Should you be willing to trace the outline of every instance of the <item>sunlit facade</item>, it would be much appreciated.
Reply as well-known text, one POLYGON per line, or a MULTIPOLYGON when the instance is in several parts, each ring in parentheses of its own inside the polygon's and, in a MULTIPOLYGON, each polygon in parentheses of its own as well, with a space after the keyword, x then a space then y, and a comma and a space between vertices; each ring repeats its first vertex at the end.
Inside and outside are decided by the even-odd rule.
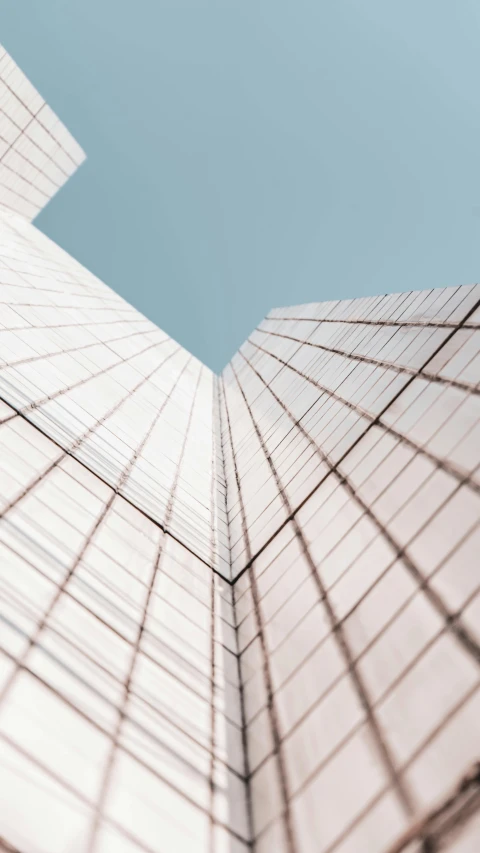
POLYGON ((85 156, 5 51, 0 53, 0 268, 0 849, 14 853, 382 853, 480 853, 480 529, 480 286, 460 287, 276 309, 256 329, 219 378, 35 228, 30 222, 85 156))

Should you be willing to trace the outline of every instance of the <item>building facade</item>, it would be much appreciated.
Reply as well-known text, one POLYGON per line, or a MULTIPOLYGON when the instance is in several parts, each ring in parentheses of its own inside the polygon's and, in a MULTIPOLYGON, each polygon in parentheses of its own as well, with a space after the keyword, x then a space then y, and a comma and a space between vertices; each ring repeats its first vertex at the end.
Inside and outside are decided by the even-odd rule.
POLYGON ((30 221, 85 156, 5 52, 0 56, 0 254, 0 849, 22 853, 278 853, 477 853, 480 849, 480 408, 480 286, 456 287, 273 310, 218 377, 37 230, 30 221))

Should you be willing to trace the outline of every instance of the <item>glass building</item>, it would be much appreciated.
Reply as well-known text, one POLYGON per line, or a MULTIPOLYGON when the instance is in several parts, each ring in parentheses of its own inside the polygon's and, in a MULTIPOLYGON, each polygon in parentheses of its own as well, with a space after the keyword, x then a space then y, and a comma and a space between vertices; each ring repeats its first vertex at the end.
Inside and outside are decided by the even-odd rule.
POLYGON ((83 161, 82 151, 5 51, 0 51, 0 850, 16 853, 422 853, 480 853, 480 287, 476 285, 276 309, 258 326, 219 378, 36 229, 30 221, 83 161))

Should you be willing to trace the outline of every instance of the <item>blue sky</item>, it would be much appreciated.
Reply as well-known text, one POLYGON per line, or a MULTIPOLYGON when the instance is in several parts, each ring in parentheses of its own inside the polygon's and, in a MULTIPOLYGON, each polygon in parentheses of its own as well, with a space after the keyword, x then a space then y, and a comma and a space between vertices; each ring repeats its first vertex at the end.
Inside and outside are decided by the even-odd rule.
POLYGON ((411 289, 471 283, 480 279, 480 4, 473 0, 146 0, 3 0, 0 11, 0 39, 85 149, 89 160, 37 220, 37 225, 214 370, 220 370, 256 324, 274 306, 411 289))

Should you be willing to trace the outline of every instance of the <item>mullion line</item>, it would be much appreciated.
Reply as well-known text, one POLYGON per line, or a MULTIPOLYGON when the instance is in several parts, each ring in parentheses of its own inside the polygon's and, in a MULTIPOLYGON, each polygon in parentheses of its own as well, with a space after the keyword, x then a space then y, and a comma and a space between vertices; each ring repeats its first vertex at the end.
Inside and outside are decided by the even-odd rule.
MULTIPOLYGON (((241 721, 242 745, 244 771, 246 778, 246 793, 248 832, 252 847, 254 838, 252 801, 247 736, 247 728, 244 689, 244 682, 241 671, 239 647, 239 630, 238 617, 235 599, 235 589, 232 582, 231 588, 236 646, 236 665, 239 694, 241 721)), ((225 486, 225 515, 227 523, 227 542, 229 554, 231 554, 230 517, 228 510, 228 491, 229 487, 225 465, 225 456, 224 437, 227 433, 223 426, 223 412, 220 391, 220 378, 218 378, 216 391, 217 395, 217 412, 222 469, 225 486)), ((237 481, 237 491, 239 500, 241 500, 238 490, 238 479, 237 481)), ((231 436, 230 427, 228 423, 228 435, 231 436)), ((233 458, 233 447, 230 443, 232 454, 233 458)), ((228 414, 225 399, 225 410, 228 414)), ((222 389, 225 397, 225 392, 223 387, 222 389)))
POLYGON ((403 833, 400 838, 389 847, 387 853, 401 853, 426 830, 431 831, 437 841, 441 841, 444 835, 448 837, 449 832, 460 823, 465 824, 474 813, 479 810, 480 772, 480 762, 476 761, 467 772, 448 793, 441 803, 421 817, 403 833), (436 827, 437 821, 441 825, 436 827))
MULTIPOLYGON (((446 460, 442 460, 426 448, 415 443, 415 441, 381 420, 385 410, 381 414, 376 416, 333 391, 301 371, 267 350, 263 349, 260 345, 254 344, 257 348, 271 357, 281 362, 282 365, 298 375, 319 390, 321 394, 325 394, 348 408, 361 418, 366 418, 370 423, 359 438, 362 439, 371 426, 375 425, 382 429, 384 433, 391 435, 399 441, 406 444, 418 454, 421 454, 430 460, 436 467, 445 471, 461 483, 467 485, 476 492, 480 492, 480 484, 473 479, 471 474, 464 474, 453 465, 446 460)), ((301 422, 305 416, 317 403, 313 403, 301 418, 294 418, 294 426, 299 428, 314 446, 316 446, 307 431, 303 429, 301 422)), ((242 356, 251 368, 271 392, 274 393, 261 374, 246 357, 242 356)), ((347 454, 343 454, 342 459, 336 463, 337 467, 347 454)), ((354 445, 347 452, 353 449, 354 445)), ((275 398, 280 402, 280 398, 275 398)), ((358 439, 354 442, 358 443, 358 439)))
MULTIPOLYGON (((344 486, 349 494, 361 509, 363 514, 373 522, 377 530, 386 540, 396 555, 397 559, 401 558, 404 564, 416 582, 419 589, 422 589, 429 600, 456 638, 477 663, 480 663, 480 646, 469 630, 462 625, 456 614, 451 612, 439 594, 434 591, 407 553, 408 544, 404 546, 400 545, 367 504, 359 495, 347 476, 341 473, 338 468, 341 460, 333 464, 328 457, 318 446, 314 444, 299 423, 299 428, 317 450, 323 460, 328 465, 329 470, 316 487, 314 491, 333 473, 337 478, 339 483, 344 486)), ((439 507, 436 513, 459 491, 464 483, 460 482, 439 507)), ((308 501, 308 496, 306 501, 302 502, 301 506, 289 513, 288 520, 296 522, 296 515, 300 508, 308 501)), ((295 419, 283 402, 269 389, 270 393, 274 396, 290 418, 295 419)), ((428 524, 431 519, 427 519, 424 526, 428 524)))
MULTIPOLYGON (((357 331, 361 333, 356 335, 354 342, 355 349, 360 346, 367 344, 370 350, 378 344, 377 336, 384 330, 380 324, 376 327, 364 326, 359 322, 357 331), (371 332, 371 328, 375 328, 372 336, 371 332)), ((308 342, 309 345, 329 352, 332 350, 325 344, 317 344, 309 339, 323 326, 320 320, 313 330, 308 333, 305 339, 298 339, 302 340, 302 344, 308 342)), ((343 328, 339 329, 336 335, 337 343, 346 339, 352 331, 347 323, 343 328)), ((404 326, 397 326, 387 342, 381 342, 380 352, 386 345, 386 343, 391 344, 404 326)), ((268 329, 264 329, 264 334, 270 334, 274 336, 282 337, 284 333, 275 331, 268 329)), ((413 341, 405 341, 399 357, 409 348, 413 341)), ((295 341, 297 338, 288 335, 284 335, 286 339, 295 341)), ((347 353, 347 357, 353 356, 353 348, 347 353)))
MULTIPOLYGON (((112 495, 83 546, 67 576, 58 590, 35 633, 30 639, 29 645, 26 651, 22 656, 21 660, 16 662, 17 665, 13 675, 3 691, 0 700, 4 699, 12 683, 14 677, 19 670, 19 664, 22 664, 25 668, 28 652, 32 647, 38 643, 38 638, 41 631, 45 626, 54 606, 59 599, 63 591, 83 557, 95 533, 99 528, 110 508, 117 493, 123 482, 127 478, 129 471, 141 452, 168 399, 168 397, 159 411, 142 443, 132 458, 128 467, 124 472, 118 487, 112 495)), ((177 471, 177 476, 172 488, 172 494, 169 506, 171 511, 173 504, 173 499, 178 479, 178 473, 180 469, 186 442, 186 436, 183 447, 177 471)), ((177 385, 184 370, 190 362, 191 358, 185 363, 184 367, 177 378, 174 387, 170 393, 170 397, 177 385)), ((192 404, 189 421, 189 427, 192 420, 193 408, 192 404)), ((197 389, 201 374, 200 370, 197 385, 197 389)), ((149 593, 153 587, 153 578, 152 582, 149 593)), ((144 624, 142 622, 142 634, 144 624)))
POLYGON ((124 692, 118 712, 117 722, 111 739, 110 748, 106 761, 98 798, 96 799, 92 823, 87 844, 89 853, 93 853, 97 845, 99 828, 103 818, 106 802, 111 785, 114 766, 120 740, 122 733, 123 723, 127 716, 127 709, 130 697, 132 681, 145 625, 154 583, 160 566, 164 533, 160 539, 159 545, 153 568, 135 644, 133 646, 131 660, 124 687, 124 692))
MULTIPOLYGON (((366 325, 377 326, 400 327, 431 328, 442 328, 457 329, 457 324, 453 322, 439 322, 391 321, 378 320, 346 319, 324 318, 320 319, 312 317, 272 317, 268 316, 264 319, 271 321, 296 322, 316 322, 320 325, 322 323, 330 323, 356 325, 366 325)), ((261 329, 259 331, 267 331, 261 329)))
MULTIPOLYGON (((10 148, 5 154, 11 151, 16 154, 22 157, 23 160, 37 170, 38 175, 53 184, 53 191, 48 193, 41 189, 30 179, 20 172, 16 170, 6 162, 3 162, 3 156, 0 161, 5 168, 17 178, 23 181, 29 186, 45 198, 44 205, 54 196, 63 185, 59 185, 51 179, 43 169, 36 166, 21 154, 14 145, 21 139, 23 134, 21 134, 15 141, 10 148)), ((39 207, 38 203, 33 201, 7 185, 3 185, 8 189, 15 194, 35 207, 39 207)))
MULTIPOLYGON (((422 590, 415 588, 398 609, 383 625, 355 658, 357 662, 363 658, 409 605, 415 597, 419 595, 422 590)), ((372 591, 385 577, 397 562, 398 558, 396 553, 385 568, 366 591, 359 597, 355 603, 339 620, 339 625, 345 625, 350 618, 368 597, 372 591)), ((480 527, 480 523, 467 531, 452 550, 446 554, 434 571, 428 576, 430 582, 442 569, 451 557, 480 527)), ((364 547, 329 588, 330 594, 338 584, 342 582, 355 565, 357 558, 362 556, 370 548, 371 542, 364 547)), ((456 614, 460 615, 468 607, 480 591, 479 585, 468 596, 456 614)), ((323 645, 327 638, 318 643, 303 660, 302 667, 313 654, 323 645)), ((293 670, 281 683, 279 690, 289 683, 297 670, 293 670)), ((296 624, 273 651, 276 652, 296 629, 296 624)), ((243 649, 242 654, 247 650, 254 641, 254 636, 243 649)), ((272 613, 270 620, 275 617, 284 605, 282 604, 277 610, 272 613)), ((274 583, 264 594, 261 599, 273 589, 274 583)), ((427 521, 420 530, 419 534, 425 529, 429 522, 427 521)), ((330 553, 338 546, 333 546, 330 553)), ((247 613, 243 621, 249 617, 247 613)), ((329 555, 323 556, 322 561, 329 555)))
MULTIPOLYGON (((52 352, 39 354, 32 356, 26 357, 17 361, 11 361, 0 367, 0 371, 4 368, 14 368, 46 359, 51 359, 63 355, 67 355, 100 346, 108 348, 117 355, 116 351, 111 349, 110 344, 118 341, 129 340, 134 336, 149 334, 142 331, 110 339, 106 341, 99 340, 68 349, 58 350, 52 352)), ((6 330, 16 335, 18 329, 14 328, 6 330)), ((166 338, 156 344, 158 346, 170 340, 166 338)), ((31 346, 28 342, 24 342, 27 346, 31 346)), ((52 327, 42 327, 49 329, 52 327)), ((140 354, 144 351, 140 351, 140 354)))
MULTIPOLYGON (((43 171, 43 168, 37 165, 31 160, 21 151, 19 149, 14 147, 13 149, 16 155, 20 157, 26 163, 31 166, 55 188, 54 192, 62 188, 63 184, 59 184, 52 178, 48 174, 43 171)), ((8 144, 7 140, 0 135, 0 140, 8 144)), ((14 144, 22 137, 20 133, 16 138, 14 144)), ((20 173, 13 172, 18 175, 20 173)), ((4 112, 2 109, 0 112, 4 112)), ((4 163, 3 165, 8 165, 4 163)))
MULTIPOLYGON (((116 486, 112 488, 112 493, 84 542, 71 567, 56 592, 36 630, 30 639, 29 644, 19 661, 25 663, 31 648, 38 643, 38 639, 44 627, 54 608, 82 560, 97 531, 109 512, 116 497, 126 481, 138 457, 141 453, 170 396, 168 396, 164 401, 141 443, 133 454, 127 465, 122 473, 116 486)), ((13 683, 18 672, 18 662, 16 667, 0 693, 0 705, 2 704, 13 683)), ((65 455, 56 460, 37 480, 35 484, 44 479, 65 455)), ((177 387, 179 381, 191 358, 189 358, 176 378, 172 391, 177 387)), ((13 507, 9 506, 1 515, 13 507)), ((15 503, 26 495, 22 494, 15 503)))
POLYGON ((217 749, 215 733, 216 719, 215 697, 216 669, 215 656, 217 651, 216 646, 215 632, 216 626, 216 600, 215 575, 212 573, 210 580, 211 584, 211 603, 210 626, 210 653, 211 657, 210 680, 211 684, 210 689, 210 714, 209 718, 210 728, 210 741, 209 786, 209 802, 208 806, 209 816, 209 849, 210 853, 215 853, 215 825, 214 821, 215 807, 215 772, 217 757, 217 749))
MULTIPOLYGON (((50 324, 36 325, 30 324, 30 325, 10 327, 8 329, 5 327, 1 329, 14 333, 32 330, 40 330, 47 331, 59 329, 66 329, 70 328, 77 329, 85 329, 89 331, 90 326, 122 324, 128 324, 135 321, 117 320, 106 321, 92 321, 81 323, 50 324)), ((132 337, 140 334, 144 335, 150 333, 143 330, 131 333, 128 337, 132 337)), ((53 308, 60 311, 56 306, 30 306, 28 307, 53 308)), ((101 338, 97 338, 96 345, 100 345, 105 343, 101 338)), ((17 313, 18 313, 12 303, 4 303, 0 302, 0 304, 7 304, 17 313)), ((114 341, 123 339, 123 335, 118 338, 110 339, 107 343, 114 341)), ((113 311, 115 309, 104 309, 113 311)), ((156 331, 151 329, 150 332, 156 331)))
MULTIPOLYGON (((335 853, 339 846, 351 832, 374 808, 389 791, 389 787, 384 787, 368 804, 363 811, 352 820, 348 825, 322 853, 335 853)), ((445 719, 427 738, 415 752, 408 761, 401 765, 401 773, 403 774, 407 772, 415 761, 428 746, 432 739, 440 732, 445 719)), ((451 710, 447 716, 446 720, 447 722, 459 712, 462 708, 479 690, 479 686, 477 682, 468 692, 451 710)), ((438 836, 434 833, 430 834, 430 828, 426 825, 420 827, 420 831, 417 835, 417 840, 422 841, 422 832, 424 832, 430 845, 427 849, 427 853, 437 853, 438 847, 437 848, 438 836)), ((296 798, 299 794, 313 777, 314 773, 295 795, 296 798)), ((419 853, 419 849, 415 847, 415 853, 419 853)), ((361 730, 358 725, 356 731, 361 730)), ((389 848, 388 853, 393 853, 389 848)))
MULTIPOLYGON (((118 320, 114 322, 150 322, 132 307, 121 308, 116 305, 113 299, 113 305, 70 305, 56 305, 50 302, 46 303, 11 302, 10 300, 4 301, 0 300, 0 304, 5 304, 15 310, 15 306, 37 308, 75 311, 79 313, 86 311, 102 311, 117 314, 131 314, 132 320, 118 320)), ((22 278, 26 284, 0 282, 0 287, 12 287, 26 293, 31 292, 38 294, 53 294, 57 296, 61 291, 57 288, 38 287, 22 278)), ((68 295, 80 299, 89 299, 98 302, 103 300, 97 295, 69 292, 68 295)), ((1 259, 10 271, 21 277, 21 273, 14 267, 6 265, 5 258, 1 259)), ((70 324, 82 327, 95 321, 86 321, 82 323, 70 324)), ((45 275, 38 275, 40 280, 45 280, 45 275)), ((96 324, 102 324, 110 322, 105 320, 96 324)), ((157 328, 150 324, 152 332, 157 328)), ((46 329, 55 327, 45 326, 46 329)), ((1 217, 1 206, 0 208, 0 219, 1 217)))
POLYGON ((217 437, 218 397, 218 379, 216 375, 213 375, 211 422, 212 432, 211 453, 212 457, 211 476, 210 503, 211 548, 210 561, 212 565, 215 565, 217 556, 218 544, 217 539, 218 535, 217 526, 217 464, 216 459, 217 437))
MULTIPOLYGON (((72 651, 73 657, 94 665, 95 670, 101 670, 111 681, 120 686, 124 686, 124 681, 105 664, 100 662, 99 658, 94 656, 93 648, 91 653, 87 652, 79 636, 69 635, 58 628, 48 624, 48 631, 60 639, 64 646, 68 646, 72 651)), ((204 751, 208 752, 208 748, 199 740, 179 725, 178 717, 169 717, 159 706, 155 705, 147 698, 148 692, 143 694, 131 688, 130 694, 177 730, 204 751)), ((79 681, 112 708, 118 708, 117 704, 102 693, 100 689, 92 686, 59 658, 40 644, 38 648, 62 668, 67 669, 74 678, 79 681)), ((35 619, 35 614, 31 607, 26 606, 22 599, 18 596, 11 596, 11 600, 16 606, 16 610, 31 619, 35 619)), ((0 615, 0 619, 19 635, 28 640, 28 633, 20 628, 8 618, 0 615)), ((192 681, 184 682, 178 679, 179 683, 190 690, 197 698, 207 702, 204 696, 193 688, 192 681)), ((149 734, 146 728, 129 717, 131 723, 142 731, 149 734)), ((213 687, 215 691, 221 684, 215 680, 213 687)), ((243 779, 244 775, 231 768, 236 775, 243 779)), ((2 651, 9 655, 8 649, 2 647, 2 651)), ((30 671, 30 667, 23 667, 26 671, 30 671)), ((129 640, 128 645, 133 646, 133 642, 129 640)), ((59 696, 64 696, 59 689, 59 696)), ((222 763, 228 763, 219 758, 222 763)))
MULTIPOLYGON (((34 113, 17 97, 11 88, 10 91, 22 104, 29 112, 31 117, 23 128, 19 125, 7 114, 2 110, 2 111, 12 123, 19 131, 18 135, 14 139, 0 157, 0 163, 2 163, 6 155, 11 151, 13 147, 18 141, 22 136, 25 136, 25 132, 32 123, 36 120, 38 121, 38 116, 41 111, 45 105, 45 102, 40 106, 36 113, 34 113)), ((7 88, 10 88, 2 76, 1 81, 7 88)), ((34 203, 30 202, 34 207, 36 206, 34 203)), ((25 137, 31 141, 29 136, 25 137)), ((12 191, 18 195, 15 190, 12 191)), ((65 176, 68 178, 68 175, 65 176)), ((43 152, 44 154, 47 152, 43 152)))
POLYGON ((297 853, 297 848, 290 809, 290 799, 288 791, 286 769, 283 754, 274 696, 273 683, 269 665, 269 661, 255 576, 251 565, 252 559, 248 528, 239 472, 237 468, 237 461, 225 388, 225 383, 223 382, 223 392, 234 471, 240 504, 241 518, 245 546, 249 567, 249 577, 255 616, 263 660, 264 681, 267 694, 267 709, 272 737, 274 745, 274 756, 277 768, 283 808, 281 816, 284 825, 287 842, 288 853, 297 853))
MULTIPOLYGON (((131 647, 132 641, 124 634, 99 615, 80 599, 77 598, 73 593, 66 589, 63 594, 81 608, 125 643, 131 647)), ((183 686, 192 691, 196 696, 205 701, 204 695, 192 687, 192 680, 184 681, 176 672, 172 671, 151 654, 143 649, 142 653, 147 660, 176 680, 183 686)), ((51 581, 51 578, 34 564, 29 561, 20 554, 11 546, 5 543, 1 543, 11 551, 22 558, 30 567, 34 569, 43 577, 51 581)), ((187 661, 187 669, 195 670, 193 677, 199 680, 205 679, 209 684, 210 680, 209 677, 204 675, 200 670, 196 670, 195 665, 187 661)), ((152 635, 154 641, 161 645, 161 643, 152 635)), ((8 654, 7 650, 3 649, 4 653, 8 654)), ((16 660, 13 656, 11 660, 16 660)))
MULTIPOLYGON (((327 591, 319 574, 300 526, 294 514, 292 520, 296 535, 309 568, 312 579, 315 583, 319 594, 319 599, 325 606, 332 634, 336 641, 355 690, 365 713, 366 719, 381 762, 393 788, 396 792, 405 814, 414 817, 415 805, 411 792, 398 774, 393 758, 375 714, 366 686, 355 663, 354 656, 341 625, 338 621, 327 591)), ((268 452, 244 391, 232 365, 232 369, 240 392, 248 411, 265 458, 269 466, 284 504, 288 517, 292 516, 292 509, 275 466, 268 452)), ((424 853, 433 853, 427 840, 423 846, 424 853)))
MULTIPOLYGON (((43 123, 38 117, 43 108, 47 106, 45 100, 34 114, 31 109, 19 96, 11 87, 7 82, 6 78, 2 76, 1 80, 7 89, 32 117, 29 121, 25 128, 21 128, 16 121, 7 116, 10 120, 22 133, 31 122, 36 119, 43 129, 54 141, 58 147, 71 161, 77 170, 83 163, 77 163, 72 156, 48 128, 43 123)), ((65 175, 66 179, 71 176, 55 161, 52 156, 27 135, 27 139, 49 159, 53 162, 56 167, 65 175)), ((56 116, 58 124, 66 129, 62 122, 56 116)))
POLYGON ((111 506, 115 497, 114 491, 108 501, 104 506, 85 539, 82 547, 76 556, 71 567, 66 574, 61 584, 57 585, 57 589, 55 593, 36 628, 35 632, 30 636, 28 644, 22 655, 15 662, 16 666, 10 676, 6 681, 0 693, 0 707, 4 702, 21 668, 24 668, 29 653, 34 646, 38 645, 38 641, 41 633, 46 625, 56 604, 57 604, 70 580, 78 566, 95 534, 103 521, 111 506))
MULTIPOLYGON (((9 504, 0 511, 0 519, 1 519, 44 479, 65 459, 67 455, 73 455, 87 438, 96 431, 99 426, 104 424, 123 404, 135 394, 138 389, 150 379, 152 375, 164 365, 166 361, 174 355, 178 350, 169 355, 146 376, 142 378, 138 384, 125 395, 98 421, 74 441, 68 449, 62 447, 56 442, 53 443, 60 447, 63 453, 52 463, 32 482, 25 487, 20 494, 15 497, 9 504)), ((16 409, 17 416, 23 417, 23 411, 16 409)), ((102 481, 112 489, 112 485, 102 481)), ((31 424, 36 428, 36 423, 31 424)), ((28 422, 32 423, 28 418, 28 422)))
MULTIPOLYGON (((123 358, 104 368, 65 388, 61 388, 42 398, 26 404, 19 409, 19 414, 25 411, 32 411, 59 397, 64 395, 107 373, 123 364, 130 362, 135 358, 154 348, 161 346, 165 341, 163 340, 156 343, 149 344, 148 346, 136 353, 123 358)), ((0 372, 0 380, 3 379, 0 372)), ((12 404, 7 402, 7 404, 12 406, 12 404)), ((15 364, 12 368, 15 369, 15 364)), ((9 382, 10 386, 13 383, 9 382)))
MULTIPOLYGON (((32 763, 50 778, 88 807, 93 811, 96 803, 86 797, 83 793, 41 761, 35 757, 4 733, 0 731, 0 738, 18 753, 32 763)), ((119 745, 119 750, 156 778, 163 784, 171 789, 191 806, 206 815, 205 809, 184 791, 176 786, 173 782, 165 778, 143 760, 124 745, 119 745)), ((158 850, 148 846, 126 829, 116 820, 105 815, 103 819, 105 823, 116 828, 127 838, 134 841, 140 848, 148 853, 158 853, 158 850)), ((99 732, 109 738, 109 732, 87 716, 63 697, 59 697, 99 732)), ((225 828, 233 838, 245 843, 245 839, 237 832, 222 821, 215 819, 216 824, 225 828)), ((55 695, 58 695, 52 687, 34 672, 30 672, 31 676, 55 695)))
MULTIPOLYGON (((111 484, 103 477, 90 468, 87 464, 80 459, 76 458, 72 449, 65 449, 58 440, 51 437, 42 427, 38 425, 20 410, 0 395, 0 402, 3 402, 15 411, 15 414, 35 428, 41 434, 45 437, 61 450, 64 451, 64 458, 71 457, 79 465, 95 477, 100 482, 109 488, 112 488, 111 484)), ((183 548, 218 575, 224 581, 230 585, 233 583, 230 579, 224 577, 214 566, 210 566, 206 560, 185 543, 173 532, 169 530, 168 535, 183 548)), ((135 504, 135 502, 126 495, 122 494, 122 500, 132 507, 150 522, 163 531, 164 529, 163 525, 145 510, 135 504)), ((58 464, 64 460, 59 458, 58 464)))
MULTIPOLYGON (((6 210, 10 211, 15 214, 18 215, 18 210, 5 202, 3 199, 0 203, 0 217, 3 210, 7 209, 6 210)), ((35 207, 34 203, 31 207, 35 207)))
MULTIPOLYGON (((181 449, 176 468, 174 479, 169 498, 166 510, 164 523, 166 532, 168 528, 171 518, 183 460, 192 422, 194 409, 197 398, 198 389, 203 368, 201 365, 198 375, 193 395, 192 402, 184 435, 181 449)), ((184 369, 194 360, 191 355, 185 365, 184 369)), ((177 382, 175 387, 177 387, 177 382)))
MULTIPOLYGON (((375 417, 360 436, 352 443, 337 461, 335 465, 336 470, 348 455, 364 437, 371 428, 380 423, 382 417, 412 383, 416 377, 411 376, 401 388, 375 417)), ((431 360, 435 357, 454 335, 457 330, 461 328, 467 323, 470 316, 477 310, 480 305, 480 300, 474 304, 461 321, 444 340, 440 346, 429 356, 420 368, 422 372, 431 360)), ((256 559, 265 549, 275 537, 292 518, 288 517, 264 544, 258 550, 252 559, 256 559)), ((295 513, 301 509, 313 495, 326 478, 322 478, 319 482, 301 502, 295 509, 295 513)), ((241 571, 235 577, 232 582, 234 584, 249 567, 249 561, 241 571)), ((244 356, 244 360, 248 361, 244 356)))
MULTIPOLYGON (((44 197, 43 205, 44 207, 61 187, 56 185, 51 195, 42 190, 21 172, 17 171, 11 166, 0 158, 1 165, 18 179, 24 182, 29 187, 37 192, 44 197)), ((37 201, 34 201, 26 196, 21 192, 14 188, 2 183, 2 186, 24 201, 33 206, 41 209, 41 207, 37 201)), ((43 171, 37 168, 38 174, 48 180, 48 176, 43 171)), ((15 153, 20 153, 12 146, 11 150, 15 153)))
MULTIPOLYGON (((428 581, 422 577, 417 568, 400 547, 389 535, 365 505, 359 499, 349 482, 336 471, 335 472, 338 478, 347 488, 352 497, 358 502, 374 522, 380 533, 386 537, 390 544, 396 551, 397 558, 401 557, 406 567, 417 581, 419 591, 424 591, 444 620, 444 627, 441 633, 451 631, 454 635, 478 663, 480 659, 480 655, 478 645, 474 639, 460 622, 460 615, 468 605, 468 600, 460 612, 453 614, 448 612, 440 597, 430 589, 428 581)), ((290 414, 282 402, 276 396, 273 391, 269 389, 272 394, 282 406, 289 416, 294 420, 294 416, 290 414)), ((426 838, 427 845, 432 841, 426 838)), ((445 505, 452 495, 444 501, 445 505)), ((294 514, 292 521, 296 522, 294 514)), ((425 649, 423 649, 420 656, 424 653, 425 649)), ((265 385, 265 380, 260 377, 265 385)), ((329 460, 324 457, 329 465, 329 460)), ((427 520, 424 526, 428 524, 427 520)), ((341 624, 343 620, 338 623, 341 624)))
MULTIPOLYGON (((378 697, 372 704, 373 711, 383 704, 394 691, 406 676, 430 650, 442 636, 448 632, 448 626, 444 624, 421 648, 404 668, 378 697)), ((341 672, 296 721, 288 730, 287 734, 282 737, 282 743, 288 740, 301 725, 304 721, 325 699, 328 695, 342 680, 345 674, 341 672)), ((421 590, 416 590, 395 614, 388 621, 376 635, 372 641, 360 653, 352 657, 355 665, 360 663, 379 639, 383 636, 410 604, 414 598, 421 595, 421 590)), ((362 728, 363 721, 360 721, 342 740, 332 752, 316 767, 302 784, 300 790, 304 789, 308 784, 332 759, 348 740, 350 740, 354 733, 362 728)), ((278 689, 279 693, 303 667, 305 663, 325 645, 331 635, 326 635, 292 673, 284 680, 278 689)), ((478 594, 480 587, 478 587, 461 608, 460 613, 464 611, 478 594)), ((250 725, 257 719, 262 709, 251 718, 250 725)), ((344 626, 346 619, 337 620, 340 627, 344 626)), ((268 756, 259 763, 257 770, 265 763, 268 758, 268 756)), ((444 723, 443 719, 437 728, 442 728, 444 723)), ((479 686, 478 681, 472 690, 476 690, 479 686)), ((423 741, 417 752, 423 750, 423 741)))
MULTIPOLYGON (((119 743, 130 695, 131 684, 142 638, 145 628, 150 601, 155 581, 160 565, 163 542, 162 535, 153 569, 140 625, 133 651, 122 704, 119 714, 110 752, 107 760, 99 797, 95 807, 94 818, 89 839, 89 852, 93 853, 96 847, 98 832, 102 818, 111 782, 115 758, 119 743)), ((165 529, 167 531, 173 507, 175 494, 191 423, 202 370, 201 368, 198 375, 184 438, 170 495, 165 515, 165 529)), ((143 443, 137 457, 138 458, 162 412, 178 385, 184 371, 191 361, 191 356, 186 362, 183 369, 179 375, 173 388, 161 407, 146 438, 143 443)))
POLYGON ((18 230, 17 223, 7 216, 5 223, 11 232, 8 247, 11 254, 2 256, 2 263, 9 269, 13 271, 27 284, 41 291, 45 288, 36 288, 25 276, 32 278, 38 278, 40 282, 53 278, 59 283, 67 285, 69 290, 75 284, 86 292, 80 295, 101 300, 108 300, 119 305, 123 305, 140 316, 144 316, 109 287, 80 264, 75 262, 74 272, 71 265, 74 259, 67 255, 69 263, 61 263, 58 259, 58 251, 64 252, 55 244, 40 245, 40 238, 47 239, 45 234, 32 226, 35 230, 26 236, 24 232, 18 230), (25 269, 18 270, 15 266, 11 265, 15 262, 25 269), (56 253, 57 260, 52 256, 52 245, 56 253))
MULTIPOLYGON (((210 612, 210 654, 211 658, 210 679, 210 740, 209 795, 209 853, 215 853, 215 827, 214 820, 215 798, 215 771, 217 755, 217 748, 215 732, 216 722, 216 663, 215 656, 217 652, 216 645, 216 595, 215 576, 212 572, 210 579, 211 591, 210 612)), ((211 528, 211 544, 210 563, 215 566, 216 558, 216 461, 215 407, 217 400, 217 379, 214 375, 213 379, 211 416, 212 420, 211 465, 211 486, 210 490, 211 512, 210 522, 211 528)))
MULTIPOLYGON (((361 324, 379 326, 435 326, 433 327, 444 326, 452 328, 458 324, 446 322, 424 321, 402 321, 401 318, 405 312, 405 308, 397 321, 378 319, 362 319, 360 315, 356 318, 329 317, 342 301, 338 299, 324 318, 285 316, 271 316, 271 311, 265 319, 272 320, 291 321, 295 322, 304 321, 321 323, 325 322, 334 323, 361 324)), ((403 297, 399 303, 391 306, 391 312, 397 312, 410 296, 417 298, 420 294, 424 294, 422 305, 433 291, 408 291, 397 294, 391 294, 392 297, 403 297)), ((383 302, 384 294, 377 297, 372 297, 374 300, 373 304, 368 306, 368 316, 383 302)), ((444 308, 461 288, 455 287, 447 300, 440 309, 444 308)), ((462 299, 453 311, 457 310, 464 300, 462 299)), ((352 302, 359 301, 356 299, 346 300, 352 302)), ((437 296, 433 304, 437 301, 437 296)), ((465 323, 465 318, 461 321, 465 323)))
MULTIPOLYGON (((29 199, 16 189, 9 187, 1 181, 0 186, 0 190, 8 190, 15 196, 22 201, 30 205, 35 210, 39 212, 42 208, 38 203, 29 199)), ((16 177, 25 180, 22 176, 15 172, 16 177)), ((49 199, 47 198, 45 202, 43 202, 43 207, 47 204, 49 199)), ((27 182, 34 189, 36 189, 34 185, 27 182)), ((7 164, 2 164, 4 168, 7 164)), ((13 208, 9 208, 13 210, 13 208)), ((34 212, 34 216, 36 215, 34 212)))
POLYGON ((412 368, 383 360, 348 352, 340 349, 332 348, 306 340, 299 339, 286 335, 269 331, 265 331, 268 335, 288 340, 298 343, 302 346, 306 346, 361 363, 368 364, 386 369, 391 369, 398 373, 421 378, 426 378, 430 381, 446 385, 474 394, 480 394, 480 389, 473 385, 454 379, 446 378, 439 374, 423 374, 421 369, 412 368))

